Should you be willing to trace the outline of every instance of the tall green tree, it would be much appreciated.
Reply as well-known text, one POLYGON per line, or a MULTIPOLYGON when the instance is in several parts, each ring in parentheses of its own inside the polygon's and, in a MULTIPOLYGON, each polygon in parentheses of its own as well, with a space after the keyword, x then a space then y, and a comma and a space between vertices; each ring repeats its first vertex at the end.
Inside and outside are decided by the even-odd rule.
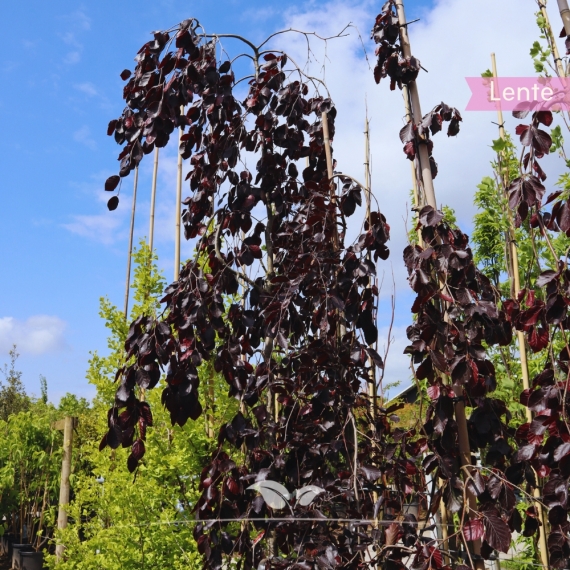
MULTIPOLYGON (((217 446, 208 436, 205 422, 192 422, 181 427, 171 425, 170 415, 162 408, 158 391, 150 391, 145 395, 154 410, 153 424, 146 434, 148 451, 134 475, 127 468, 128 449, 106 450, 100 453, 98 442, 106 430, 107 409, 113 405, 116 386, 114 382, 115 371, 123 364, 123 347, 128 330, 123 313, 103 297, 100 313, 109 331, 107 356, 92 353, 87 374, 88 380, 97 390, 90 413, 80 419, 78 430, 83 439, 78 450, 83 463, 80 470, 74 472, 71 480, 73 496, 69 509, 70 521, 66 530, 58 534, 58 538, 65 546, 65 559, 57 569, 85 569, 102 568, 109 570, 169 568, 173 570, 198 566, 198 554, 193 536, 194 524, 193 510, 198 499, 200 474, 206 460, 217 446)), ((147 246, 142 243, 134 255, 136 269, 132 287, 134 302, 130 319, 160 311, 159 299, 165 283, 147 246)), ((210 377, 215 401, 220 403, 213 407, 214 421, 220 422, 235 415, 237 402, 221 397, 224 382, 214 371, 211 364, 205 363, 201 372, 202 379, 210 377)), ((49 568, 55 567, 55 558, 49 557, 49 568)))
POLYGON ((26 393, 22 380, 22 372, 17 370, 16 363, 19 356, 16 345, 9 351, 10 364, 5 364, 3 368, 0 368, 0 372, 4 378, 4 382, 0 380, 0 419, 7 421, 10 415, 27 410, 30 405, 30 399, 26 393))

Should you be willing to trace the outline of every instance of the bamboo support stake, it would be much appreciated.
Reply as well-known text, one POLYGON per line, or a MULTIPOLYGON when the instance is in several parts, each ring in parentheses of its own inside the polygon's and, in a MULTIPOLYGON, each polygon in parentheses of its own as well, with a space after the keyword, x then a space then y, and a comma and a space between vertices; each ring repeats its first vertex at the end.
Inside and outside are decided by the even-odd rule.
MULTIPOLYGON (((423 190, 427 203, 436 209, 436 202, 430 163, 427 146, 426 144, 420 144, 418 149, 419 153, 419 159, 422 176, 423 190)), ((412 58, 411 50, 406 21, 404 8, 402 0, 396 0, 396 5, 399 23, 400 23, 400 40, 405 58, 412 58)), ((411 115, 417 125, 422 119, 421 107, 417 85, 414 80, 408 84, 409 95, 411 102, 411 115)))
MULTIPOLYGON (((365 129, 364 133, 365 137, 365 151, 364 174, 365 193, 366 201, 366 216, 369 226, 369 228, 372 227, 371 214, 371 183, 370 160, 370 139, 368 114, 366 112, 365 125, 365 129)), ((375 365, 371 357, 368 358, 369 372, 369 379, 368 386, 369 396, 372 401, 372 418, 375 418, 375 414, 377 402, 376 377, 375 370, 375 365)), ((367 257, 370 261, 370 252, 367 257)))
MULTIPOLYGON (((369 130, 369 123, 368 114, 366 111, 365 124, 365 146, 364 177, 366 204, 366 218, 368 222, 369 228, 372 227, 371 214, 371 184, 369 130)), ((372 405, 371 408, 371 414, 372 420, 371 431, 374 432, 375 428, 375 422, 377 402, 376 373, 375 375, 376 367, 370 355, 367 360, 369 368, 369 373, 368 390, 372 405)), ((373 497, 374 504, 378 499, 378 494, 374 490, 373 497)), ((370 261, 372 259, 369 252, 367 256, 370 261)), ((373 527, 378 528, 377 521, 373 527)))
POLYGON ((133 237, 134 231, 136 200, 138 181, 138 165, 135 169, 134 182, 133 196, 131 217, 130 226, 129 244, 128 255, 126 278, 125 300, 124 307, 124 316, 126 321, 128 314, 128 307, 130 284, 130 278, 132 258, 133 237))
MULTIPOLYGON (((517 298, 521 289, 517 247, 515 239, 514 224, 510 210, 507 208, 507 217, 509 228, 510 259, 506 259, 510 264, 509 271, 511 275, 513 285, 512 290, 514 298, 517 298)), ((528 361, 525 337, 523 331, 517 331, 517 337, 521 367, 522 382, 524 390, 530 390, 530 381, 528 367, 528 361)), ((544 512, 542 507, 539 502, 537 509, 541 525, 539 532, 539 551, 542 564, 545 570, 549 568, 548 561, 548 550, 545 533, 545 522, 544 512)), ((497 108, 499 127, 499 135, 503 141, 506 137, 502 111, 500 103, 497 108)), ((491 53, 493 78, 498 77, 495 53, 491 53)), ((506 169, 503 173, 503 183, 505 191, 509 184, 508 171, 506 169)), ((525 409, 527 422, 532 422, 532 413, 528 407, 525 409)), ((533 491, 533 496, 540 501, 540 490, 535 487, 533 491)))
MULTIPOLYGON (((333 247, 334 251, 337 251, 339 246, 338 231, 336 217, 336 206, 337 200, 336 191, 336 187, 333 181, 333 166, 329 132, 328 123, 328 117, 327 112, 322 112, 322 123, 324 144, 327 167, 327 174, 330 181, 330 186, 331 204, 335 206, 335 212, 333 216, 333 247)), ((338 329, 339 337, 342 338, 346 331, 344 325, 339 324, 338 329)))
POLYGON ((322 123, 325 152, 327 167, 327 171, 328 177, 331 181, 331 202, 336 204, 336 193, 332 182, 333 176, 333 167, 328 124, 328 117, 327 112, 322 112, 322 123))
POLYGON ((546 8, 546 0, 538 0, 539 5, 541 14, 546 22, 545 31, 549 41, 554 59, 558 76, 561 77, 565 77, 566 75, 562 64, 562 60, 555 39, 546 8))
POLYGON ((157 175, 158 171, 159 155, 159 151, 158 147, 155 147, 154 160, 151 193, 150 218, 149 236, 148 240, 149 248, 152 254, 153 247, 154 229, 155 207, 156 197, 157 175))
MULTIPOLYGON (((180 264, 181 252, 181 211, 182 189, 183 160, 179 149, 177 163, 177 177, 176 198, 175 221, 175 245, 174 268, 174 282, 179 279, 180 264)), ((183 133, 182 126, 179 129, 179 146, 180 144, 183 133)), ((184 107, 181 107, 181 113, 184 114, 184 107)))
MULTIPOLYGON (((410 162, 413 194, 414 196, 414 205, 418 212, 423 206, 423 200, 419 193, 416 164, 417 158, 410 162)), ((413 119, 410 106, 410 99, 408 87, 403 84, 402 91, 407 121, 411 122, 413 119)), ((423 240, 421 231, 421 227, 417 229, 418 243, 423 248, 423 240)))
MULTIPOLYGON (((441 528, 440 526, 441 531, 443 546, 446 552, 445 557, 447 559, 448 565, 451 561, 448 553, 450 548, 449 543, 449 524, 448 511, 443 500, 440 500, 439 510, 440 512, 441 528)), ((439 485, 440 489, 443 488, 443 481, 439 478, 439 485)))
POLYGON ((570 11, 567 0, 557 0, 559 10, 561 18, 563 22, 566 35, 570 35, 570 11))
MULTIPOLYGON (((511 271, 514 286, 513 292, 516 299, 520 291, 520 277, 518 261, 518 254, 514 232, 514 225, 510 211, 507 207, 507 215, 509 226, 509 232, 511 271)), ((528 390, 530 386, 527 355, 524 334, 522 331, 517 331, 521 369, 523 384, 523 389, 528 390)), ((500 138, 504 140, 506 137, 502 110, 499 104, 497 108, 500 138)), ((491 53, 493 78, 498 78, 495 53, 491 53)), ((508 173, 503 173, 503 183, 506 189, 508 185, 508 173)), ((532 422, 532 414, 527 407, 526 412, 528 422, 532 422)))
MULTIPOLYGON (((69 503, 70 493, 70 485, 69 478, 71 471, 72 448, 73 438, 73 430, 77 423, 77 418, 67 416, 62 420, 58 421, 51 425, 53 429, 63 430, 63 452, 60 487, 59 504, 57 525, 58 531, 67 528, 68 517, 66 508, 69 503)), ((56 545, 56 558, 57 562, 61 562, 65 547, 59 541, 56 545)))
MULTIPOLYGON (((458 430, 458 437, 461 466, 468 468, 472 464, 464 402, 461 398, 455 405, 455 413, 458 430)), ((424 194, 427 204, 436 209, 437 207, 428 153, 427 144, 419 144, 420 164, 424 194)), ((405 58, 412 58, 404 8, 402 0, 395 0, 400 28, 400 41, 405 58)), ((412 81, 408 85, 411 103, 411 113, 414 121, 417 125, 422 119, 419 95, 416 82, 412 81)), ((481 556, 481 539, 472 541, 472 550, 474 555, 474 562, 476 570, 485 570, 484 562, 481 556)), ((477 499, 471 491, 466 490, 470 518, 475 517, 477 512, 477 499)), ((462 386, 452 385, 453 390, 457 396, 461 396, 463 392, 462 386)))

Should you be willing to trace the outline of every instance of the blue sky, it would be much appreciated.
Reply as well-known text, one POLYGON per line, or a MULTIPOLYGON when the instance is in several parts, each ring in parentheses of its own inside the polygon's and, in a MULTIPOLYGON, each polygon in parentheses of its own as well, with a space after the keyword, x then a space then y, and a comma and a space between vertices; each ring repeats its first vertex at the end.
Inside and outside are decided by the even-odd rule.
MULTIPOLYGON (((12 341, 18 343, 25 384, 31 392, 39 393, 39 374, 47 376, 51 399, 57 400, 66 390, 87 396, 92 392, 84 378, 89 351, 106 351, 106 331, 98 315, 99 297, 106 295, 121 307, 123 302, 127 240, 127 212, 106 212, 102 183, 108 175, 115 173, 118 147, 105 133, 107 122, 121 113, 122 107, 120 71, 132 67, 134 55, 152 30, 165 28, 190 16, 199 18, 208 30, 239 33, 255 39, 281 27, 286 12, 318 9, 323 3, 241 2, 232 0, 190 3, 170 1, 115 2, 105 1, 82 3, 57 0, 47 3, 36 0, 25 3, 4 3, 1 10, 7 54, 0 63, 0 120, 4 134, 0 142, 2 202, 0 214, 0 247, 4 278, 0 285, 0 362, 7 362, 7 350, 12 341)), ((137 238, 147 234, 148 212, 143 208, 149 194, 149 162, 141 177, 139 189, 141 205, 136 230, 137 238)), ((172 255, 172 242, 165 237, 172 229, 157 229, 157 248, 162 259, 172 255)), ((419 13, 429 2, 407 2, 410 18, 419 13)), ((170 279, 172 265, 164 261, 165 272, 170 279)), ((130 189, 130 178, 124 184, 130 189)))
MULTIPOLYGON (((255 40, 292 23, 310 29, 340 30, 351 20, 358 24, 371 58, 373 47, 367 39, 379 3, 258 1, 176 2, 172 0, 75 3, 61 0, 4 4, 0 8, 6 48, 0 67, 0 121, 4 135, 0 141, 1 186, 0 249, 4 277, 0 283, 0 363, 7 362, 10 343, 17 342, 20 354, 19 366, 28 390, 39 394, 39 374, 46 375, 51 399, 56 401, 67 391, 89 396, 93 392, 84 378, 90 351, 105 352, 107 332, 98 314, 100 297, 107 296, 118 306, 123 304, 131 178, 124 181, 121 206, 112 214, 105 207, 104 179, 117 171, 118 146, 106 134, 107 121, 118 116, 123 108, 121 70, 133 67, 133 58, 152 30, 163 29, 193 15, 210 31, 238 33, 255 40)), ((407 19, 423 18, 411 27, 412 47, 430 73, 421 76, 422 104, 425 112, 443 99, 462 110, 469 99, 464 76, 476 76, 489 66, 489 52, 497 51, 500 71, 505 75, 534 74, 527 51, 537 35, 534 21, 535 0, 479 0, 476 6, 471 0, 407 0, 407 19), (484 16, 491 9, 498 13, 493 22, 484 16), (469 21, 469 26, 458 26, 457 21, 469 21)), ((389 297, 392 270, 399 297, 396 342, 392 354, 402 355, 410 301, 401 260, 410 175, 396 135, 402 122, 401 94, 374 85, 356 34, 350 38, 337 40, 330 50, 327 77, 339 111, 349 118, 337 126, 337 146, 355 173, 362 168, 361 129, 366 91, 372 119, 373 186, 393 229, 392 256, 387 268, 385 296, 389 297), (361 82, 362 89, 350 90, 345 87, 361 82)), ((492 156, 489 144, 497 135, 489 113, 465 115, 462 132, 457 140, 438 139, 435 153, 441 169, 436 186, 440 200, 453 206, 468 229, 473 212, 472 195, 492 156)), ((159 178, 155 243, 167 280, 172 277, 175 161, 173 148, 162 154, 159 178)), ((135 239, 147 236, 151 164, 148 156, 141 169, 135 239)), ((408 369, 405 360, 400 359, 402 374, 408 369)))

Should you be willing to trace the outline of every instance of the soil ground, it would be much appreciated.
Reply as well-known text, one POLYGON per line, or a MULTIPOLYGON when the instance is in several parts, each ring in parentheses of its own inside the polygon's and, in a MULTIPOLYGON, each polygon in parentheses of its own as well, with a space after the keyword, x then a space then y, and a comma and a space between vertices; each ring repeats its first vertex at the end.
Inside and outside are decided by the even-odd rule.
POLYGON ((0 555, 0 570, 10 570, 11 568, 11 560, 9 561, 7 556, 4 556, 0 555))

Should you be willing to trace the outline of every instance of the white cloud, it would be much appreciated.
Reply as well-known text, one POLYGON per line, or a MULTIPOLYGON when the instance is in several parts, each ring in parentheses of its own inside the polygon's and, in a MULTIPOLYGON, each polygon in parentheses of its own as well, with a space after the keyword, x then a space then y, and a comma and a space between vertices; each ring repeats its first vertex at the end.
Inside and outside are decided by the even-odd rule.
POLYGON ((73 139, 78 142, 86 146, 92 150, 96 150, 97 145, 94 139, 92 138, 90 128, 85 125, 78 130, 73 133, 73 139))
MULTIPOLYGON (((490 147, 492 139, 498 138, 496 113, 464 111, 470 96, 465 77, 478 76, 491 65, 490 53, 495 51, 500 74, 504 76, 535 76, 529 49, 539 34, 535 21, 536 3, 532 0, 439 0, 432 11, 407 14, 410 20, 421 14, 423 20, 410 26, 412 52, 429 72, 421 72, 418 79, 423 114, 442 101, 458 108, 464 118, 458 138, 448 138, 443 131, 434 137, 434 157, 440 167, 435 186, 438 203, 454 208, 463 231, 471 233, 474 210, 473 198, 476 187, 483 176, 490 174, 490 161, 495 157, 490 147)), ((390 91, 387 79, 376 85, 363 51, 360 36, 350 29, 350 36, 328 41, 326 45, 311 37, 311 61, 305 72, 325 79, 338 112, 333 146, 339 170, 363 180, 365 99, 371 124, 372 190, 391 227, 390 261, 379 265, 379 271, 389 273, 392 264, 397 295, 394 341, 386 364, 385 383, 401 381, 398 391, 410 384, 409 357, 402 354, 407 342, 405 328, 412 320, 410 309, 413 300, 401 254, 407 243, 406 220, 409 228, 411 175, 410 163, 404 155, 398 133, 406 121, 401 91, 390 91)), ((334 36, 350 21, 356 25, 364 42, 372 68, 375 61, 374 46, 368 37, 380 4, 336 2, 316 7, 310 4, 304 12, 291 13, 282 27, 314 31, 323 36, 334 36)), ((278 37, 271 45, 283 48, 303 67, 307 58, 307 45, 304 36, 287 34, 278 37)), ((387 300, 393 289, 385 286, 379 311, 380 347, 385 344, 391 309, 387 300)), ((550 190, 560 171, 558 165, 549 166, 554 159, 547 157, 542 161, 549 170, 546 189, 550 190)), ((518 121, 505 113, 506 126, 512 134, 518 121)), ((359 230, 360 219, 351 223, 353 238, 359 230)), ((552 26, 558 27, 557 13, 551 9, 552 26)))
POLYGON ((76 39, 75 33, 71 32, 67 32, 61 35, 61 39, 68 45, 70 45, 77 48, 81 48, 83 47, 81 43, 76 39))
POLYGON ((88 31, 91 26, 91 19, 87 15, 81 8, 63 18, 71 22, 73 26, 77 29, 88 31))
MULTIPOLYGON (((464 77, 477 76, 490 66, 490 52, 496 51, 500 75, 509 76, 535 76, 532 61, 528 54, 532 43, 540 35, 534 20, 536 5, 533 0, 439 0, 433 10, 422 14, 422 20, 409 26, 412 51, 429 73, 421 72, 418 79, 423 114, 442 101, 458 108, 464 118, 458 138, 448 138, 443 131, 434 137, 434 157, 440 167, 435 186, 438 203, 454 207, 463 231, 470 232, 474 213, 473 194, 482 177, 489 174, 492 159, 491 140, 498 138, 496 114, 488 112, 463 112, 471 95, 464 77), (484 17, 493 12, 493 19, 484 17)), ((363 52, 361 38, 353 28, 349 37, 330 40, 325 44, 311 37, 311 61, 306 72, 325 78, 338 112, 333 146, 340 170, 363 180, 365 97, 371 122, 372 190, 391 227, 390 246, 397 290, 405 292, 407 299, 400 294, 397 314, 408 316, 409 287, 401 255, 407 241, 404 222, 410 219, 411 164, 404 155, 398 134, 405 121, 403 101, 400 90, 390 91, 388 79, 377 86, 363 52)), ((283 27, 314 31, 323 36, 334 36, 349 22, 353 22, 364 41, 370 62, 374 67, 374 44, 367 39, 379 6, 370 9, 370 4, 352 4, 336 2, 318 8, 290 14, 283 27)), ((307 45, 304 36, 288 34, 279 36, 272 44, 284 47, 301 66, 307 60, 307 45)), ((505 115, 506 126, 513 133, 517 120, 505 115)), ((551 171, 547 182, 550 186, 559 172, 551 171)), ((354 221, 355 233, 361 223, 354 221)), ((419 14, 409 13, 410 20, 419 14)), ((548 157, 543 162, 548 167, 548 157)))
POLYGON ((98 215, 75 215, 72 222, 63 225, 64 228, 73 233, 107 245, 114 244, 118 239, 123 237, 123 232, 121 228, 124 216, 119 216, 117 211, 112 212, 108 212, 98 215))
POLYGON ((41 354, 60 351, 66 349, 64 334, 66 327, 66 322, 55 316, 38 315, 30 317, 24 322, 13 317, 0 317, 0 353, 7 354, 15 343, 19 353, 41 354))
POLYGON ((99 95, 99 93, 97 89, 92 83, 88 82, 84 82, 84 83, 74 85, 75 89, 82 92, 87 95, 91 97, 94 97, 99 95))
POLYGON ((90 29, 91 21, 84 11, 80 9, 68 15, 62 17, 61 19, 69 23, 72 29, 72 30, 59 35, 64 43, 76 49, 74 49, 66 54, 63 60, 63 63, 68 64, 77 64, 81 59, 81 54, 83 49, 83 45, 76 37, 90 29))
POLYGON ((79 51, 73 51, 67 53, 63 60, 64 64, 75 64, 79 62, 81 58, 81 55, 79 51))

